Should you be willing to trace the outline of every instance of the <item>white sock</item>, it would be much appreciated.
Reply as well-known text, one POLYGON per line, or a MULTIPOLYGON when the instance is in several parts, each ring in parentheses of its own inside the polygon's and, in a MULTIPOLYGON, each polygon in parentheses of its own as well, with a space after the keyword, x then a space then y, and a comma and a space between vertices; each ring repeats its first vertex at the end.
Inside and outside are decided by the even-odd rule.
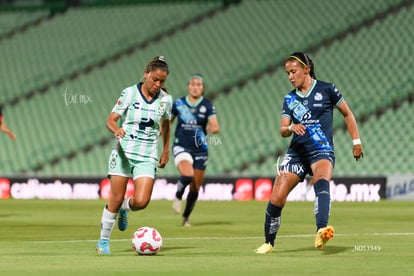
POLYGON ((121 207, 122 209, 127 210, 131 210, 131 208, 129 204, 129 202, 132 197, 130 197, 128 198, 123 200, 121 207))
POLYGON ((113 213, 107 210, 106 206, 105 206, 102 214, 101 223, 101 228, 100 239, 105 239, 109 240, 112 232, 112 230, 115 224, 116 213, 113 213))

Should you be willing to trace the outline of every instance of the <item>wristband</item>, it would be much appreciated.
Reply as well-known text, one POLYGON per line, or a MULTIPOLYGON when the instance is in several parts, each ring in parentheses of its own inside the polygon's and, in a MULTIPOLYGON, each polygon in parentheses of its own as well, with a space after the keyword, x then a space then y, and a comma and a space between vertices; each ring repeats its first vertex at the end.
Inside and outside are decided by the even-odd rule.
POLYGON ((289 125, 288 128, 289 131, 292 132, 292 126, 294 125, 289 125))
POLYGON ((353 145, 360 145, 361 144, 361 140, 359 139, 353 139, 352 141, 353 145))

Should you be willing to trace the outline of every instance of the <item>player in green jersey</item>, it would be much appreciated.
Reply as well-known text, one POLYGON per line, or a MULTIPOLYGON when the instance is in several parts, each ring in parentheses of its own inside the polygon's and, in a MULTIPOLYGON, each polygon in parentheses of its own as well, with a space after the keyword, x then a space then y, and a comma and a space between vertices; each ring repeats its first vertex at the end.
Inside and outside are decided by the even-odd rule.
POLYGON ((163 57, 159 56, 151 60, 144 71, 143 81, 124 90, 118 100, 108 118, 106 124, 108 128, 115 136, 115 142, 109 160, 108 176, 110 180, 111 192, 108 204, 104 208, 101 220, 101 226, 100 239, 96 247, 98 254, 111 254, 109 243, 110 236, 118 215, 118 229, 123 231, 128 227, 127 215, 129 210, 136 211, 146 208, 151 198, 157 167, 163 168, 168 163, 169 157, 170 123, 172 98, 163 88, 169 72, 168 66, 163 57), (134 182, 134 197, 124 199, 128 181, 131 176, 134 182), (162 135, 163 150, 158 160, 158 138, 162 135), (121 121, 121 127, 117 122, 121 121))

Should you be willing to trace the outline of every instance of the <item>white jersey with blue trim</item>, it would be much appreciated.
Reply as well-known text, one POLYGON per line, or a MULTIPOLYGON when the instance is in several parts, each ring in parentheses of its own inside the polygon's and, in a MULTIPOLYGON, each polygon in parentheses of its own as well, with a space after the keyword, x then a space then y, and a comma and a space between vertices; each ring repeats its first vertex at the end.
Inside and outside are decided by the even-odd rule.
POLYGON ((151 101, 147 100, 141 91, 141 83, 133 86, 129 87, 122 91, 117 103, 111 111, 122 116, 122 127, 126 134, 122 139, 115 141, 114 149, 119 149, 120 146, 128 159, 139 161, 147 161, 156 164, 158 161, 158 138, 160 134, 160 124, 162 120, 170 120, 171 116, 172 98, 169 94, 162 90, 158 91, 156 95, 151 101))
POLYGON ((311 154, 318 151, 327 151, 334 152, 332 125, 333 121, 333 111, 334 107, 340 104, 344 99, 339 90, 332 84, 317 80, 313 80, 311 88, 305 95, 296 89, 290 92, 285 98, 283 104, 282 116, 288 117, 292 120, 293 124, 303 124, 306 128, 306 134, 301 136, 294 134, 288 150, 288 154, 311 154))

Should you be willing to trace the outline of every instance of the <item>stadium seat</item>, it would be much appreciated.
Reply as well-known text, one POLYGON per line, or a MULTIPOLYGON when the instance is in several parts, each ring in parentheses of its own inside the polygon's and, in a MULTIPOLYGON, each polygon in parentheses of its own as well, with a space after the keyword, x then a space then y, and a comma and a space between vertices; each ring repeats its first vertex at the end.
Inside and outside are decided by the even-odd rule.
MULTIPOLYGON (((394 99, 403 99, 412 92, 413 77, 409 74, 396 74, 411 71, 406 57, 412 53, 411 37, 405 31, 411 26, 414 10, 412 6, 389 15, 343 36, 342 32, 402 1, 353 0, 348 2, 322 0, 315 3, 303 0, 302 9, 314 15, 323 8, 329 11, 325 17, 313 17, 311 24, 297 23, 286 25, 296 7, 294 2, 266 1, 243 1, 165 37, 147 47, 111 62, 103 67, 50 87, 47 93, 25 98, 15 105, 7 108, 11 126, 15 126, 20 145, 13 156, 8 148, 7 155, 0 157, 0 164, 5 164, 4 171, 8 174, 30 171, 39 163, 46 163, 46 168, 35 173, 97 174, 104 175, 110 145, 99 146, 97 142, 112 136, 105 128, 105 120, 123 88, 138 82, 148 59, 159 54, 165 55, 172 71, 166 84, 174 98, 186 95, 186 79, 193 73, 202 73, 206 78, 206 98, 216 91, 214 100, 221 128, 222 146, 211 147, 208 174, 255 173, 273 175, 275 171, 272 163, 276 152, 285 151, 290 141, 279 136, 279 126, 282 99, 292 88, 281 64, 290 52, 320 45, 311 55, 315 62, 317 77, 323 80, 334 82, 343 93, 357 117, 374 112, 380 108, 387 109, 394 99), (93 100, 88 104, 65 104, 64 91, 77 95, 87 95, 93 100), (269 66, 276 66, 276 70, 253 81, 253 76, 269 66), (65 159, 53 166, 49 163, 58 156, 66 156, 73 152, 78 153, 73 159, 65 159), (323 41, 337 37, 341 36, 331 44, 322 46, 323 41), (84 153, 83 148, 94 145, 91 151, 84 153), (232 87, 226 94, 222 92, 225 86, 232 87), (268 33, 276 28, 277 32, 268 33)), ((0 71, 8 81, 0 83, 0 102, 25 93, 112 55, 130 45, 145 41, 149 36, 136 29, 135 18, 124 14, 140 14, 149 21, 144 24, 155 25, 154 34, 159 34, 207 11, 220 8, 216 2, 206 3, 188 2, 180 4, 168 4, 159 18, 169 18, 160 22, 146 15, 159 8, 155 5, 106 8, 74 9, 18 36, 0 43, 1 58, 0 71), (96 25, 96 21, 103 23, 92 32, 87 26, 96 25), (73 52, 74 46, 81 50, 73 52), (104 22, 103 18, 113 18, 104 22)), ((366 174, 387 172, 396 169, 389 166, 355 163, 349 155, 349 134, 342 129, 343 121, 339 112, 335 112, 338 165, 334 171, 340 174, 357 173, 366 174)), ((369 121, 361 126, 361 135, 366 142, 367 160, 377 163, 372 152, 381 151, 379 144, 368 142, 380 140, 385 149, 386 133, 378 137, 378 132, 384 130, 382 118, 377 123, 371 116, 369 121)), ((390 112, 398 117, 412 111, 412 105, 390 112)), ((175 165, 171 162, 160 174, 176 174, 175 165)), ((399 121, 392 114, 388 119, 399 121)), ((399 154, 404 154, 404 149, 398 149, 399 154)), ((388 158, 399 159, 393 155, 388 158)))

